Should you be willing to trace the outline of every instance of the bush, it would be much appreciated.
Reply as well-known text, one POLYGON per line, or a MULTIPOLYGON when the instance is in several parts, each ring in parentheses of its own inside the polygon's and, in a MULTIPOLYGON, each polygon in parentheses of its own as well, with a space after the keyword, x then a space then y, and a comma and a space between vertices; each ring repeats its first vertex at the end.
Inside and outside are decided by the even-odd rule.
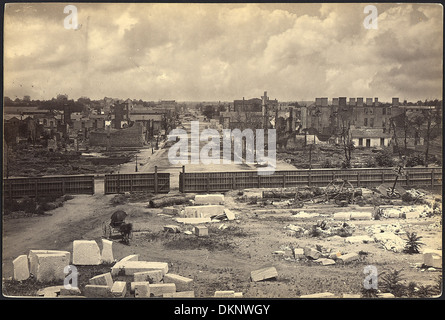
POLYGON ((383 167, 392 167, 396 164, 395 163, 389 150, 385 149, 381 151, 375 156, 375 161, 378 166, 383 167))
POLYGON ((406 163, 406 167, 410 167, 419 166, 419 165, 421 166, 425 164, 424 162, 424 158, 422 155, 418 154, 415 154, 408 157, 406 163))
POLYGON ((404 252, 411 254, 417 253, 421 252, 419 250, 421 245, 423 245, 423 243, 419 240, 423 237, 417 235, 415 232, 407 232, 407 239, 408 237, 405 247, 404 252))

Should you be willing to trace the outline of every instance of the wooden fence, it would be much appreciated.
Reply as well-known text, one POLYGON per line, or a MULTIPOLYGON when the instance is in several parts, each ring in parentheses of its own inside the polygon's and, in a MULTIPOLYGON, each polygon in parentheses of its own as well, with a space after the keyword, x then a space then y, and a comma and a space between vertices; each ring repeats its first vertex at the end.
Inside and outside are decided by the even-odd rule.
POLYGON ((105 194, 113 194, 127 192, 148 192, 157 194, 158 193, 168 193, 170 190, 170 173, 158 173, 156 168, 154 173, 142 173, 120 174, 111 174, 105 175, 105 187, 104 185, 105 194))
POLYGON ((3 179, 3 195, 5 199, 12 199, 26 197, 32 197, 34 198, 50 196, 61 196, 67 194, 94 194, 94 175, 71 175, 69 176, 53 176, 24 178, 13 178, 3 179))
MULTIPOLYGON (((345 170, 337 169, 309 169, 285 171, 276 171, 270 175, 258 175, 257 171, 213 172, 181 172, 179 178, 179 187, 181 192, 224 192, 229 190, 251 188, 280 188, 289 187, 312 186, 325 187, 334 179, 346 179, 355 186, 366 187, 376 187, 383 183, 394 183, 396 175, 392 168, 358 168, 345 170)), ((442 168, 407 168, 405 171, 406 175, 399 177, 396 185, 407 187, 425 186, 432 187, 442 186, 442 168)))

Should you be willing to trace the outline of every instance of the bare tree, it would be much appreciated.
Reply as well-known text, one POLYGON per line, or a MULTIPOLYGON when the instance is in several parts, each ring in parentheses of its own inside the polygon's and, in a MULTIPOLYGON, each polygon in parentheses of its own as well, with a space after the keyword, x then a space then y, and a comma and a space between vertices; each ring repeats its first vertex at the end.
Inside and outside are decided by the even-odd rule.
POLYGON ((342 118, 340 130, 340 135, 341 143, 343 148, 345 159, 344 164, 344 168, 351 168, 352 151, 355 149, 354 142, 353 143, 350 127, 350 121, 346 121, 346 120, 342 118))

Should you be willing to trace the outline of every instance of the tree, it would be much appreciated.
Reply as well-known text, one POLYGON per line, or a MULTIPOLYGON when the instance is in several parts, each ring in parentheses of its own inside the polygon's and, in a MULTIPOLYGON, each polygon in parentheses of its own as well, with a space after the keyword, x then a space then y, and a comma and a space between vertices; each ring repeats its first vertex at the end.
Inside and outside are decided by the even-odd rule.
POLYGON ((351 133, 350 126, 350 121, 346 121, 346 120, 342 118, 340 130, 340 134, 341 144, 343 148, 345 159, 343 166, 345 168, 351 168, 351 164, 352 152, 355 148, 351 133))
POLYGON ((425 138, 426 142, 425 155, 425 166, 428 167, 428 157, 429 153, 430 141, 433 137, 433 131, 440 127, 442 123, 442 115, 440 111, 440 108, 434 108, 436 109, 432 109, 424 110, 423 112, 426 123, 425 138))

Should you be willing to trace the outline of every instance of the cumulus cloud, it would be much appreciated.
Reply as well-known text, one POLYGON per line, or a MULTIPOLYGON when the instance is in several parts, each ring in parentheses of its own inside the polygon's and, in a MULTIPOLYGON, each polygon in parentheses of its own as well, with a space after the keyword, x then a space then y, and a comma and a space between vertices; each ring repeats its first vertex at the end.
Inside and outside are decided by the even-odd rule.
POLYGON ((5 14, 4 51, 5 95, 21 97, 28 94, 35 99, 47 99, 64 92, 75 99, 83 95, 96 99, 106 96, 151 100, 164 99, 189 100, 226 100, 259 97, 266 89, 272 97, 281 100, 307 100, 322 96, 377 97, 384 101, 394 96, 410 100, 442 97, 443 15, 440 5, 390 4, 376 4, 378 11, 378 30, 369 30, 364 27, 364 4, 78 4, 80 30, 68 30, 63 27, 63 4, 7 4, 5 14))

